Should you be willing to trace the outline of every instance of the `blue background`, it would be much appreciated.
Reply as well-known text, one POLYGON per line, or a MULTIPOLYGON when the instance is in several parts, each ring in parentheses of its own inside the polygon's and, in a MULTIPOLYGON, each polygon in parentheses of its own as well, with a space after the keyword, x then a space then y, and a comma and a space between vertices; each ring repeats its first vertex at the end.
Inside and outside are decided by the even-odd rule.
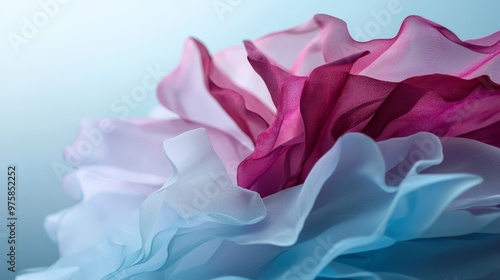
MULTIPOLYGON (((43 223, 45 216, 75 203, 63 193, 58 175, 53 168, 53 163, 62 163, 62 150, 74 139, 80 119, 123 116, 112 105, 123 96, 128 96, 133 88, 142 84, 142 79, 148 74, 147 69, 159 67, 166 74, 177 65, 185 39, 190 36, 200 38, 213 53, 231 45, 240 44, 242 40, 257 38, 265 34, 298 25, 308 20, 316 13, 330 14, 346 21, 352 34, 362 29, 369 39, 394 37, 406 15, 416 14, 437 22, 452 30, 462 39, 482 37, 500 30, 499 10, 500 6, 498 0, 485 0, 480 2, 449 0, 435 1, 425 0, 399 0, 399 13, 393 13, 387 22, 377 23, 377 12, 387 10, 392 0, 363 1, 353 0, 320 1, 208 0, 171 1, 167 0, 111 0, 107 1, 87 0, 70 0, 50 7, 53 14, 44 22, 44 17, 38 18, 43 9, 40 3, 47 3, 51 0, 22 0, 12 1, 0 0, 0 113, 0 126, 2 138, 0 148, 0 180, 2 188, 0 210, 0 279, 9 279, 14 276, 6 270, 6 229, 4 225, 6 210, 6 172, 8 164, 15 163, 18 167, 18 190, 17 269, 51 265, 58 257, 57 246, 51 242, 45 233, 43 223), (25 42, 17 46, 11 42, 14 34, 22 35, 25 20, 42 22, 25 42), (220 15, 214 5, 229 5, 230 9, 220 15)), ((157 104, 154 90, 149 90, 145 98, 127 113, 128 118, 145 116, 157 104)))

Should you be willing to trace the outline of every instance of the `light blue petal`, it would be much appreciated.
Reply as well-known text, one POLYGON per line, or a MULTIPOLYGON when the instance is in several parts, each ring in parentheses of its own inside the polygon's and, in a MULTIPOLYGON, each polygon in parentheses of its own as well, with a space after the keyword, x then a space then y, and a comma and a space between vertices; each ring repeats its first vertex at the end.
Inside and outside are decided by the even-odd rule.
MULTIPOLYGON (((463 139, 446 139, 443 143, 433 134, 422 133, 377 143, 362 134, 346 134, 318 161, 303 184, 262 199, 255 193, 232 185, 203 130, 194 130, 165 142, 165 150, 174 170, 174 176, 159 190, 147 196, 141 205, 113 228, 106 229, 100 238, 91 239, 91 244, 79 247, 46 270, 23 275, 19 279, 271 279, 431 279, 435 276, 452 277, 449 273, 452 263, 472 261, 482 255, 483 263, 470 266, 485 273, 466 272, 468 266, 458 268, 468 276, 490 276, 499 274, 494 261, 500 257, 492 247, 497 246, 500 230, 499 183, 500 150, 479 142, 463 139), (429 260, 442 261, 442 267, 425 271, 429 260), (220 192, 214 191, 217 186, 225 190, 220 192), (480 232, 493 234, 466 235, 480 232), (467 253, 455 253, 459 249, 467 253), (446 256, 446 260, 437 257, 446 256)), ((97 195, 63 213, 77 217, 93 217, 85 203, 116 203, 113 199, 122 200, 120 195, 110 195, 100 202, 97 195)), ((56 219, 52 233, 82 230, 76 222, 70 223, 56 219)), ((91 219, 81 225, 89 226, 91 219)))

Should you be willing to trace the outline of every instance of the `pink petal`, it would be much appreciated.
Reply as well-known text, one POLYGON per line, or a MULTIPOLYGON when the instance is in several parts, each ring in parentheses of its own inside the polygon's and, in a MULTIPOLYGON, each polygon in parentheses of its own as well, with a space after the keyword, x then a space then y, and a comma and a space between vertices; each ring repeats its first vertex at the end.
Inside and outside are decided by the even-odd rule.
POLYGON ((182 118, 202 124, 208 127, 213 127, 235 136, 243 143, 248 142, 247 137, 254 142, 260 133, 268 127, 268 122, 274 118, 273 113, 256 97, 237 86, 230 80, 217 68, 205 47, 198 40, 191 39, 186 42, 184 55, 178 69, 162 81, 158 90, 158 98, 165 107, 179 114, 182 118))
MULTIPOLYGON (((344 21, 327 15, 315 15, 309 22, 300 26, 287 30, 271 34, 262 38, 255 40, 254 44, 274 63, 292 74, 299 75, 308 75, 315 67, 366 51, 371 53, 354 63, 351 73, 358 74, 389 81, 401 81, 410 77, 437 73, 451 75, 464 78, 472 78, 487 74, 496 82, 500 82, 500 71, 496 70, 500 67, 499 46, 500 32, 481 39, 465 41, 461 40, 449 30, 433 22, 417 16, 411 16, 405 19, 399 32, 394 38, 373 40, 366 42, 355 41, 351 36, 344 21)), ((355 30, 355 35, 362 34, 363 30, 355 30)))

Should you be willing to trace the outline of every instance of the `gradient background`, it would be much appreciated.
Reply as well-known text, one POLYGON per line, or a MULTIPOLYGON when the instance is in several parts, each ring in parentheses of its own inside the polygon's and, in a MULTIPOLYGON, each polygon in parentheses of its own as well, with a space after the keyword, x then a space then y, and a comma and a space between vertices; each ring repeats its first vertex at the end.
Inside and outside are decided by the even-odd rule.
MULTIPOLYGON (((59 10, 16 52, 9 39, 11 32, 21 35, 24 17, 31 20, 41 10, 40 2, 46 3, 51 0, 0 0, 0 125, 2 138, 0 148, 0 238, 0 279, 11 279, 14 275, 6 270, 6 174, 7 165, 13 163, 18 165, 17 212, 17 269, 51 265, 58 257, 57 246, 48 239, 43 226, 45 216, 75 203, 63 193, 59 178, 53 169, 53 162, 63 163, 62 151, 74 138, 79 121, 83 118, 117 118, 123 115, 111 107, 123 95, 129 95, 134 87, 141 85, 149 67, 159 67, 165 74, 174 69, 179 60, 184 41, 189 35, 201 39, 213 53, 225 47, 241 43, 245 39, 253 39, 268 33, 301 24, 317 13, 330 14, 346 21, 352 34, 377 22, 374 13, 386 9, 391 0, 362 1, 356 0, 316 1, 214 0, 120 0, 99 1, 95 0, 70 0, 65 4, 59 4, 59 10), (232 10, 219 17, 213 3, 234 3, 232 10)), ((400 0, 401 12, 393 14, 390 21, 367 35, 369 39, 395 36, 405 16, 416 14, 437 22, 452 30, 462 39, 470 39, 484 36, 500 30, 499 0, 484 0, 479 3, 465 0, 417 0, 400 0)), ((128 117, 139 117, 148 114, 157 103, 154 90, 150 90, 145 99, 129 111, 128 117)))

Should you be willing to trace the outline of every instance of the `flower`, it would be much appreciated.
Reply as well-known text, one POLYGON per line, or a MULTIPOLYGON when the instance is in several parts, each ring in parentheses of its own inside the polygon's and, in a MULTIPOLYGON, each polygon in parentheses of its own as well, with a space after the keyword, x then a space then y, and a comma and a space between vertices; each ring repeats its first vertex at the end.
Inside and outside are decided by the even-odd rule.
POLYGON ((180 66, 159 85, 158 97, 161 104, 179 116, 174 118, 115 120, 112 127, 82 160, 74 161, 71 153, 100 126, 101 120, 83 120, 76 141, 66 149, 65 158, 77 169, 64 178, 63 186, 70 195, 80 200, 79 204, 48 217, 46 227, 50 237, 59 244, 61 258, 50 267, 18 276, 18 280, 55 279, 324 279, 334 278, 385 279, 389 277, 403 279, 446 277, 456 268, 445 264, 434 269, 415 269, 426 265, 424 261, 436 253, 462 265, 456 272, 471 278, 500 277, 495 261, 499 254, 487 249, 500 241, 500 193, 498 169, 500 165, 500 142, 495 130, 500 117, 497 111, 500 91, 498 71, 499 34, 464 43, 445 28, 419 17, 407 18, 396 38, 362 43, 350 39, 344 22, 324 15, 318 15, 306 24, 222 51, 212 58, 204 46, 195 39, 188 40, 180 66), (466 247, 484 260, 471 270, 464 265, 471 257, 456 251, 466 247), (401 251, 407 248, 414 250, 414 264, 397 263, 401 251), (437 51, 430 54, 421 48, 427 44, 437 51), (464 59, 453 63, 457 55, 464 59))
POLYGON ((178 69, 161 83, 158 94, 161 104, 187 119, 220 129, 244 142, 250 139, 255 145, 254 152, 239 165, 238 185, 258 192, 263 196, 271 195, 283 189, 303 183, 315 162, 330 149, 338 138, 348 132, 361 132, 379 141, 395 137, 408 136, 421 131, 429 131, 441 136, 459 136, 478 140, 500 147, 500 139, 497 135, 500 119, 497 108, 500 104, 500 88, 496 82, 500 81, 500 32, 472 42, 463 42, 449 30, 425 19, 413 16, 406 19, 396 37, 363 43, 355 41, 350 37, 345 22, 325 15, 317 15, 310 22, 289 30, 272 34, 239 47, 224 50, 212 58, 201 42, 193 39, 186 43, 183 57, 178 69))

